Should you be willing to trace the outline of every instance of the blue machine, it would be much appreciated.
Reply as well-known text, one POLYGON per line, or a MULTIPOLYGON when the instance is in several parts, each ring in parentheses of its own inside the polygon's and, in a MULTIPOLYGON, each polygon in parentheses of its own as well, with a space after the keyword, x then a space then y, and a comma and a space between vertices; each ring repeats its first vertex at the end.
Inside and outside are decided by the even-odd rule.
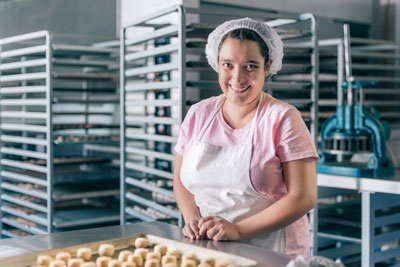
POLYGON ((363 105, 363 92, 362 83, 355 81, 351 73, 350 50, 349 33, 348 26, 345 25, 344 29, 345 43, 345 57, 346 77, 347 81, 343 83, 341 90, 338 90, 338 103, 335 114, 324 122, 321 131, 320 154, 320 158, 318 162, 318 172, 323 173, 347 176, 366 177, 380 177, 393 175, 395 171, 393 164, 386 154, 386 141, 390 135, 390 127, 387 122, 379 120, 379 113, 374 111, 372 108, 369 109, 363 105), (344 104, 344 92, 347 92, 347 105, 344 104), (358 101, 355 97, 359 95, 358 101))
MULTIPOLYGON (((321 154, 318 163, 318 173, 324 173, 348 176, 367 177, 377 177, 393 175, 395 170, 393 164, 386 154, 385 144, 390 135, 390 125, 385 121, 380 121, 378 112, 371 113, 372 109, 368 110, 368 108, 362 105, 341 105, 336 107, 336 113, 323 124, 321 131, 321 144, 320 142, 321 154), (356 154, 365 154, 369 157, 365 163, 352 161, 352 157, 356 154)), ((360 82, 352 82, 350 87, 346 81, 343 87, 353 90, 362 89, 360 82)))

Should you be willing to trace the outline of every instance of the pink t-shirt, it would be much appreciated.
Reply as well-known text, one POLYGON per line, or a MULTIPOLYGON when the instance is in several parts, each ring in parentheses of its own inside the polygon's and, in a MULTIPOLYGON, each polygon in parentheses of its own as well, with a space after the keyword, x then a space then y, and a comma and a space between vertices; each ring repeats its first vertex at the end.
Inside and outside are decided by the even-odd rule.
MULTIPOLYGON (((284 181, 281 163, 311 157, 317 159, 318 155, 311 136, 298 110, 291 105, 276 99, 266 93, 258 114, 254 135, 252 156, 250 164, 250 178, 255 190, 267 198, 277 200, 287 194, 287 189, 284 181)), ((177 143, 175 149, 178 154, 185 156, 186 152, 190 151, 193 141, 197 140, 202 129, 215 106, 223 100, 224 94, 206 99, 192 106, 189 110, 181 127, 177 143)), ((200 141, 217 146, 242 145, 251 142, 252 119, 245 127, 238 129, 233 129, 226 123, 220 109, 212 120, 200 141)), ((299 255, 310 256, 309 224, 306 215, 284 228, 286 241, 285 252, 290 258, 299 255)))
MULTIPOLYGON (((284 182, 281 163, 311 157, 317 159, 318 155, 312 138, 303 120, 299 111, 291 105, 278 100, 267 94, 265 94, 264 100, 260 108, 256 123, 256 128, 254 133, 253 148, 253 153, 250 165, 250 175, 252 184, 257 191, 267 197, 274 198, 279 198, 288 193, 284 182)), ((182 124, 175 149, 177 153, 184 156, 198 136, 213 109, 222 99, 225 96, 222 94, 218 96, 206 99, 192 106, 189 110, 182 124)), ((238 129, 233 129, 224 120, 221 108, 208 127, 200 141, 214 145, 223 146, 248 144, 251 140, 250 131, 251 133, 252 119, 245 127, 238 129)))

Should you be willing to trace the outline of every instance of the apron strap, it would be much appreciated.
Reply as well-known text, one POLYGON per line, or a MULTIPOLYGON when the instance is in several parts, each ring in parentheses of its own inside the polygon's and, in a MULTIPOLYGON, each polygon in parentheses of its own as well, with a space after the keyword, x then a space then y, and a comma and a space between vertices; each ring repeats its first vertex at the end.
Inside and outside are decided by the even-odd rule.
POLYGON ((200 141, 209 125, 210 125, 212 120, 222 105, 225 99, 225 97, 221 97, 221 99, 218 104, 214 106, 214 108, 210 114, 200 133, 198 139, 200 141))
POLYGON ((251 133, 251 144, 253 144, 254 134, 256 126, 257 119, 261 104, 262 104, 264 95, 263 91, 261 91, 260 99, 259 100, 257 110, 255 115, 253 119, 251 133))
MULTIPOLYGON (((199 135, 198 140, 200 141, 208 127, 211 123, 212 120, 221 107, 225 99, 225 97, 222 97, 218 104, 216 105, 215 106, 203 127, 199 135)), ((251 144, 253 143, 254 133, 256 125, 256 123, 260 107, 263 100, 264 94, 265 93, 261 92, 258 104, 256 113, 253 119, 251 133, 251 144)))

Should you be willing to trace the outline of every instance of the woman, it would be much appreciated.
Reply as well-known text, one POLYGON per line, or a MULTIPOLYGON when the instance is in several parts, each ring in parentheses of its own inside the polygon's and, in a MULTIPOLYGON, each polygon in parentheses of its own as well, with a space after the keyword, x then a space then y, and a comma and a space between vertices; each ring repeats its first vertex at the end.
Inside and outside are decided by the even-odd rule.
POLYGON ((174 171, 174 191, 176 200, 185 220, 183 235, 193 239, 207 238, 215 240, 240 240, 292 256, 299 255, 308 256, 310 247, 309 228, 306 213, 314 206, 316 199, 316 175, 315 162, 318 156, 311 137, 298 111, 292 106, 276 99, 262 91, 266 77, 274 74, 282 68, 283 46, 278 34, 266 24, 247 18, 226 22, 215 29, 208 38, 206 53, 209 64, 218 72, 219 82, 223 94, 202 101, 191 107, 186 116, 181 128, 175 149, 177 153, 174 171))

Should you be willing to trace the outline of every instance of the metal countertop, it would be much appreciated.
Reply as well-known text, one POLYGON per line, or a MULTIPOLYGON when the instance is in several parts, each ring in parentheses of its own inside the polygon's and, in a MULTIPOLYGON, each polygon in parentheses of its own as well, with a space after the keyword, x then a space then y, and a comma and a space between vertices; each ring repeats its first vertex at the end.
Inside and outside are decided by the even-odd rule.
POLYGON ((361 191, 367 191, 381 193, 396 194, 400 194, 400 171, 398 168, 394 175, 389 177, 382 177, 374 178, 362 177, 342 176, 317 173, 317 185, 327 187, 347 189, 351 189, 361 191))
POLYGON ((290 259, 286 255, 280 254, 253 246, 236 242, 216 242, 208 240, 200 240, 192 241, 187 238, 183 238, 180 227, 160 222, 143 222, 125 225, 121 225, 90 229, 31 236, 18 239, 13 238, 7 239, 0 239, 0 266, 17 266, 12 264, 13 258, 8 258, 12 255, 15 257, 19 255, 53 249, 93 242, 131 236, 141 234, 150 234, 184 242, 202 247, 218 250, 256 260, 260 264, 257 266, 286 266, 290 259))

